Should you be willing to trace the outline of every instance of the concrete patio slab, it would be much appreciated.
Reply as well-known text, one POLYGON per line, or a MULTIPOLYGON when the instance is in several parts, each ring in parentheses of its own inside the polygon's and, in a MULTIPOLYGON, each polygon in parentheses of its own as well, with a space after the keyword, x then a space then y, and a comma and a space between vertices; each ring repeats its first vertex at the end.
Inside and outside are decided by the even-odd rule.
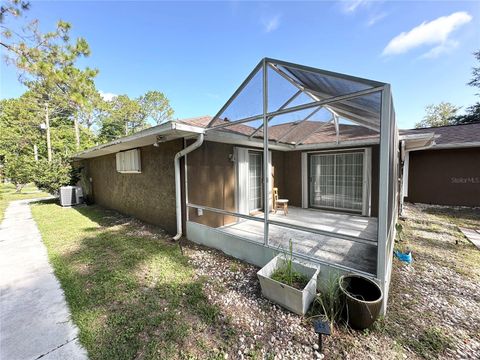
POLYGON ((11 202, 5 213, 5 217, 0 227, 0 359, 87 359, 87 354, 77 340, 78 330, 70 318, 70 313, 65 300, 64 294, 48 260, 46 249, 42 242, 39 231, 32 217, 28 200, 11 202))
MULTIPOLYGON (((375 243, 370 244, 358 243, 333 237, 321 235, 274 225, 269 226, 269 244, 283 251, 288 251, 290 239, 292 240, 294 252, 306 255, 324 262, 337 264, 372 274, 376 271, 377 248, 375 243)), ((314 229, 328 231, 339 234, 353 236, 372 241, 377 241, 377 229, 378 223, 376 218, 345 214, 313 209, 303 209, 295 207, 290 207, 287 217, 280 212, 270 214, 269 219, 287 224, 304 226, 314 229)), ((264 240, 264 226, 262 222, 243 220, 223 226, 217 230, 263 244, 264 240)))

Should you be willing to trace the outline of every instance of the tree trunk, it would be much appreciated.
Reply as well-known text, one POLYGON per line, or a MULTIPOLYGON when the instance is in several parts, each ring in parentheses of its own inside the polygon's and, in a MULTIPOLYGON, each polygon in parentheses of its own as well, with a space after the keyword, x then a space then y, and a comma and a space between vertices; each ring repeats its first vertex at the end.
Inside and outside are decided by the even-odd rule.
POLYGON ((48 162, 51 162, 52 160, 52 151, 51 147, 50 130, 49 115, 48 106, 48 102, 46 102, 45 105, 45 124, 46 128, 47 146, 47 152, 48 162))
POLYGON ((74 127, 76 143, 76 150, 79 151, 80 147, 80 133, 79 124, 77 118, 78 117, 74 117, 74 127))
POLYGON ((37 161, 38 161, 38 148, 36 144, 33 145, 34 156, 34 160, 37 161))

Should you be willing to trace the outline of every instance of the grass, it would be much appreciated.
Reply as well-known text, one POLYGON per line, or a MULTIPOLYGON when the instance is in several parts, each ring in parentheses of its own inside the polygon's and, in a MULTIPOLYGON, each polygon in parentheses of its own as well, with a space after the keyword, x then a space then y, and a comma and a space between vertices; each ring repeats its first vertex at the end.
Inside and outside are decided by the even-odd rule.
POLYGON ((480 207, 473 208, 465 207, 430 207, 424 211, 428 214, 433 215, 442 220, 456 225, 462 227, 472 228, 476 228, 480 227, 480 207))
POLYGON ((203 290, 203 279, 196 277, 193 269, 180 251, 178 245, 168 240, 166 235, 132 220, 96 207, 63 208, 51 202, 43 202, 32 205, 32 212, 47 248, 50 261, 65 293, 74 321, 80 329, 79 339, 86 349, 91 359, 174 358, 216 358, 228 345, 229 337, 221 332, 222 319, 216 306, 211 305, 203 290), (200 344, 197 339, 197 334, 202 334, 200 344))
POLYGON ((291 239, 289 242, 289 252, 284 252, 284 258, 280 265, 274 270, 270 277, 274 280, 293 287, 299 290, 303 290, 309 281, 308 277, 300 273, 293 268, 293 244, 291 239))
POLYGON ((0 183, 0 223, 3 219, 4 213, 10 201, 28 199, 40 198, 49 196, 49 194, 38 190, 33 184, 29 184, 24 187, 20 193, 16 193, 15 186, 10 183, 0 183))
POLYGON ((451 346, 452 340, 444 334, 442 330, 438 327, 432 326, 423 331, 417 338, 411 338, 405 341, 405 345, 411 348, 419 355, 426 359, 437 359, 447 348, 451 346))
POLYGON ((335 324, 340 321, 344 305, 339 284, 339 276, 332 274, 325 282, 321 291, 316 296, 312 310, 314 317, 321 317, 330 323, 331 332, 334 332, 335 324))
POLYGON ((279 267, 272 273, 271 278, 282 283, 293 287, 299 290, 303 290, 307 284, 309 280, 306 276, 298 272, 289 270, 287 266, 285 265, 279 267))

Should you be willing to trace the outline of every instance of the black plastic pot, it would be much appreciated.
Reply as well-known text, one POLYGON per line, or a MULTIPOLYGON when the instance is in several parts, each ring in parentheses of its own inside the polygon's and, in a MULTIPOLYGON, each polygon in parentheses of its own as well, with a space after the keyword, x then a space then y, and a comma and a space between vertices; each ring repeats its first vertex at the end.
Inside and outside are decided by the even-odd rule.
POLYGON ((360 330, 370 327, 377 319, 382 305, 383 295, 381 288, 373 281, 360 275, 350 274, 352 275, 345 275, 340 277, 339 282, 340 289, 344 297, 346 305, 345 310, 345 316, 348 323, 352 328, 360 330))

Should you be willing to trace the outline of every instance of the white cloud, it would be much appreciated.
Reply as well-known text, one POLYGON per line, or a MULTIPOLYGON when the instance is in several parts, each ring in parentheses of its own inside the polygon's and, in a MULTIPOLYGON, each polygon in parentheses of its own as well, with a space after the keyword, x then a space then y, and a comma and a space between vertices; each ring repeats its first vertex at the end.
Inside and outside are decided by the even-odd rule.
POLYGON ((427 52, 422 55, 421 58, 429 59, 436 58, 442 54, 447 53, 453 50, 454 49, 459 45, 458 41, 452 40, 451 40, 446 41, 446 42, 434 47, 427 52))
POLYGON ((364 6, 368 4, 368 1, 366 0, 345 0, 343 1, 342 2, 342 8, 344 12, 349 13, 354 13, 359 7, 364 6))
POLYGON ((405 53, 415 48, 428 45, 434 47, 423 56, 426 57, 434 57, 439 55, 452 48, 452 44, 457 43, 449 38, 453 31, 472 20, 472 16, 466 12, 457 12, 447 16, 443 16, 429 22, 424 22, 416 27, 407 32, 403 32, 391 39, 383 51, 382 55, 395 55, 405 53))
POLYGON ((262 21, 264 28, 265 32, 269 33, 277 29, 280 25, 280 20, 281 16, 280 15, 276 15, 274 16, 269 18, 262 21))
POLYGON ((100 96, 106 101, 110 101, 115 97, 119 95, 112 93, 104 92, 101 90, 99 90, 100 96))
POLYGON ((374 25, 383 19, 388 15, 386 12, 380 12, 382 13, 378 13, 371 16, 367 22, 366 26, 370 27, 374 25))

